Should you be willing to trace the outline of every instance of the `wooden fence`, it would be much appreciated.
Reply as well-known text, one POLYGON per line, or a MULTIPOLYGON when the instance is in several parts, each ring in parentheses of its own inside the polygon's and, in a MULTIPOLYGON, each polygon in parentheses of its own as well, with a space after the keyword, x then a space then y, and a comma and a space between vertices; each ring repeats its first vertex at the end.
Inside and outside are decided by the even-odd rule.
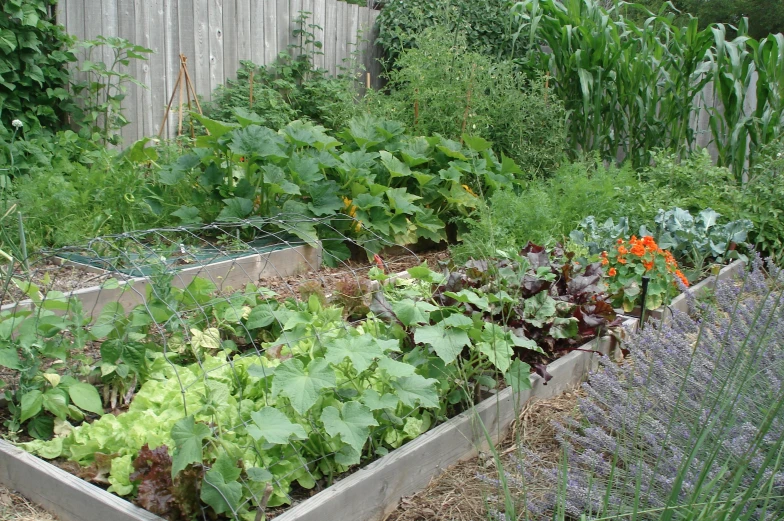
MULTIPOLYGON (((373 85, 377 84, 380 70, 376 59, 381 53, 373 43, 376 37, 373 28, 379 11, 337 0, 60 0, 57 9, 57 17, 69 33, 81 39, 92 39, 99 35, 121 37, 153 50, 149 60, 132 63, 128 72, 149 88, 145 89, 130 86, 124 105, 130 124, 123 128, 122 135, 126 145, 145 136, 153 136, 158 133, 165 109, 178 76, 180 53, 188 58, 188 66, 197 94, 208 99, 215 88, 236 76, 240 60, 250 60, 257 64, 270 64, 291 44, 296 43, 292 33, 297 27, 295 22, 301 10, 312 13, 308 22, 322 27, 314 29, 315 39, 323 43, 322 55, 315 57, 315 65, 335 75, 356 50, 360 51, 362 64, 370 74, 373 85)), ((171 137, 176 131, 176 117, 170 116, 164 133, 171 137)), ((102 59, 111 63, 108 48, 102 59)))

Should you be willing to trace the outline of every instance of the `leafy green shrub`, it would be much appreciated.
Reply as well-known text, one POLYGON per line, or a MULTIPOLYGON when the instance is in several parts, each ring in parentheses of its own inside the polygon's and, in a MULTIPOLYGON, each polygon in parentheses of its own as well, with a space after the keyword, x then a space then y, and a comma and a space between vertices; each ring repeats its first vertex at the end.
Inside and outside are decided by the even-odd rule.
POLYGON ((127 68, 132 60, 145 60, 152 50, 133 43, 123 38, 98 36, 97 38, 78 42, 77 48, 83 51, 84 59, 78 69, 83 76, 83 80, 71 82, 71 89, 74 93, 76 102, 69 107, 71 114, 71 121, 79 130, 81 136, 116 145, 122 140, 119 130, 130 122, 124 114, 122 103, 125 98, 128 84, 132 83, 141 88, 148 88, 145 84, 135 78, 121 67, 127 68), (94 60, 93 56, 100 56, 105 50, 111 54, 111 61, 105 64, 100 57, 94 60))
MULTIPOLYGON (((693 217, 688 211, 677 207, 668 211, 661 210, 655 219, 656 231, 660 247, 671 251, 678 261, 692 268, 691 280, 695 280, 707 265, 708 261, 723 263, 742 257, 737 249, 746 241, 748 234, 752 229, 752 223, 745 218, 719 224, 722 215, 708 207, 693 217)), ((641 230, 641 235, 648 235, 641 230)))
POLYGON ((220 87, 212 94, 212 101, 204 104, 204 115, 212 119, 225 122, 234 122, 236 116, 251 117, 255 124, 278 130, 297 119, 307 119, 331 129, 341 130, 349 120, 357 114, 356 91, 353 79, 346 74, 331 78, 326 70, 314 68, 313 57, 320 52, 321 42, 316 41, 311 30, 314 26, 306 24, 309 13, 301 13, 295 22, 299 28, 293 32, 298 43, 289 45, 286 51, 279 53, 277 61, 269 65, 258 66, 249 61, 242 61, 235 80, 228 80, 226 85, 220 87), (251 103, 251 76, 253 80, 253 103, 251 103), (243 111, 248 111, 257 117, 249 116, 243 111))
POLYGON ((66 65, 77 60, 68 48, 72 41, 61 26, 55 24, 53 13, 56 0, 5 0, 0 5, 0 130, 11 129, 11 120, 20 119, 28 129, 34 130, 42 126, 53 129, 59 128, 65 112, 72 104, 72 97, 68 92, 69 76, 66 65))
POLYGON ((713 208, 721 214, 732 218, 738 214, 738 204, 740 197, 740 189, 732 173, 727 168, 715 166, 707 150, 702 149, 679 160, 675 154, 665 151, 656 151, 652 153, 652 164, 641 170, 640 177, 652 185, 649 192, 661 192, 656 196, 661 200, 671 201, 666 207, 678 206, 694 213, 699 212, 706 208, 713 208))
POLYGON ((245 110, 257 116, 258 124, 272 128, 279 129, 297 118, 296 113, 284 97, 275 89, 269 86, 267 79, 261 74, 258 66, 248 61, 242 61, 236 80, 228 79, 226 84, 218 87, 212 94, 212 100, 203 105, 205 116, 218 121, 231 122, 236 121, 237 109, 245 110), (251 90, 250 79, 251 72, 253 72, 253 104, 250 103, 251 90))
POLYGON ((517 42, 510 29, 510 10, 513 2, 501 0, 387 0, 377 21, 379 32, 377 42, 384 48, 388 65, 393 65, 401 52, 416 46, 420 43, 419 35, 427 28, 438 26, 444 27, 449 33, 464 32, 472 49, 495 57, 510 59, 520 52, 521 42, 517 42))
POLYGON ((766 149, 762 159, 752 171, 750 179, 743 189, 742 216, 752 221, 754 228, 749 238, 760 251, 779 259, 784 258, 784 142, 779 141, 766 149))
POLYGON ((513 158, 526 172, 532 174, 550 173, 564 156, 565 114, 562 103, 554 97, 542 80, 530 81, 508 61, 498 62, 469 48, 466 35, 449 33, 444 27, 426 29, 418 38, 417 47, 405 51, 398 58, 396 68, 389 72, 388 95, 378 94, 370 97, 368 102, 372 110, 380 114, 390 114, 420 135, 438 134, 457 140, 465 132, 479 135, 493 142, 495 150, 513 158))
POLYGON ((452 248, 452 253, 458 261, 470 258, 484 258, 495 255, 495 250, 514 251, 520 249, 529 241, 546 244, 561 240, 588 214, 598 212, 601 219, 615 215, 624 202, 627 193, 617 189, 616 184, 634 188, 639 183, 629 166, 621 169, 611 166, 606 168, 598 159, 588 160, 566 164, 557 170, 551 179, 530 181, 519 193, 509 190, 501 190, 489 197, 486 205, 476 213, 475 218, 465 220, 469 231, 461 237, 463 243, 452 248))

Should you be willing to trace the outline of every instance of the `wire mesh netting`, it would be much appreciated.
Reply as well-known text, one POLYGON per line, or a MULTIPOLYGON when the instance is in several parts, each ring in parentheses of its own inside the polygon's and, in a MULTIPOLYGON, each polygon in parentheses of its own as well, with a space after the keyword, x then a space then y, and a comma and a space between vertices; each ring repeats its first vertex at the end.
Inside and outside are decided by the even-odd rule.
POLYGON ((349 240, 330 222, 281 215, 272 219, 144 231, 94 239, 80 246, 39 253, 4 272, 0 297, 0 389, 6 390, 5 427, 28 450, 48 459, 58 458, 79 464, 70 470, 168 519, 213 518, 259 519, 263 510, 297 502, 350 468, 384 454, 429 429, 439 405, 435 379, 415 373, 415 361, 401 361, 400 348, 403 330, 370 314, 373 278, 421 264, 415 253, 398 247, 395 254, 375 255, 381 248, 394 246, 370 234, 364 244, 349 240))

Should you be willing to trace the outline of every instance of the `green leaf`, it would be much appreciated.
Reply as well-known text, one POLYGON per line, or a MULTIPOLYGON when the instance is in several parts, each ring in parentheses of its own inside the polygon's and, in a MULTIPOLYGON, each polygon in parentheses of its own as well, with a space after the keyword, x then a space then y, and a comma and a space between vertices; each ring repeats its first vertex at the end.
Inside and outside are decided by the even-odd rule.
POLYGON ((384 352, 374 337, 368 334, 358 336, 352 336, 334 339, 329 341, 326 345, 326 350, 325 359, 331 363, 337 365, 343 362, 345 358, 349 359, 353 365, 355 370, 361 373, 369 368, 376 359, 384 356, 384 352))
POLYGON ((146 355, 146 347, 142 344, 138 342, 128 342, 117 339, 113 339, 102 342, 100 350, 102 360, 111 364, 116 364, 120 360, 124 361, 127 365, 136 371, 140 371, 144 366, 146 355))
POLYGON ((210 137, 214 139, 228 133, 237 128, 237 125, 231 124, 225 124, 225 123, 213 120, 195 112, 191 112, 190 116, 203 124, 210 134, 210 137))
POLYGON ((43 393, 39 390, 33 390, 24 394, 21 399, 20 406, 21 410, 20 423, 24 423, 28 419, 38 415, 41 411, 43 403, 43 393))
POLYGON ((412 173, 408 165, 402 162, 387 151, 383 150, 379 152, 382 163, 390 173, 391 178, 402 177, 409 177, 412 173))
POLYGON ((398 398, 407 406, 412 407, 416 406, 438 408, 439 404, 438 395, 435 388, 438 382, 435 378, 427 379, 417 374, 412 376, 402 378, 392 381, 392 385, 398 398))
POLYGON ((555 317, 556 311, 556 301, 543 290, 532 297, 525 300, 524 305, 524 319, 530 323, 535 327, 543 327, 544 324, 551 321, 555 317))
POLYGON ((247 367, 247 371, 249 376, 256 378, 262 379, 274 376, 275 372, 275 367, 266 367, 262 365, 258 364, 254 364, 247 367))
POLYGON ((429 313, 437 309, 437 306, 431 304, 423 301, 416 301, 409 299, 404 299, 391 304, 393 310, 398 319, 406 326, 410 326, 416 324, 427 324, 430 320, 429 313))
POLYGON ((501 372, 505 372, 510 366, 511 362, 511 358, 514 354, 510 334, 497 324, 491 323, 486 323, 481 335, 481 341, 477 343, 477 347, 481 353, 485 354, 488 358, 501 372))
POLYGON ((475 291, 464 289, 456 293, 454 292, 444 292, 444 295, 462 303, 469 303, 483 311, 490 311, 490 304, 487 298, 483 296, 479 296, 475 291))
POLYGON ((249 329, 255 329, 267 327, 277 320, 274 311, 273 305, 265 303, 262 303, 253 308, 247 318, 246 327, 249 329))
POLYGON ((431 345, 438 356, 447 364, 451 363, 456 360, 465 346, 469 346, 471 342, 467 334, 464 330, 447 327, 442 321, 433 326, 421 326, 416 329, 414 338, 417 343, 423 343, 431 345))
POLYGON ((229 149, 236 154, 243 156, 248 160, 252 157, 257 157, 277 159, 286 159, 288 156, 285 149, 285 141, 281 136, 271 129, 257 125, 251 125, 245 128, 232 131, 232 139, 229 145, 229 149))
POLYGON ((512 360, 512 362, 508 370, 505 375, 506 382, 512 387, 515 392, 519 392, 530 389, 532 388, 530 380, 530 366, 526 363, 522 362, 518 359, 512 360))
POLYGON ((321 395, 322 390, 334 388, 337 384, 335 372, 324 359, 313 360, 309 363, 306 373, 304 364, 296 358, 291 358, 277 366, 272 389, 273 396, 281 394, 287 397, 296 411, 303 415, 314 405, 321 395))
POLYGON ((237 197, 224 200, 225 205, 217 217, 218 221, 228 221, 245 218, 253 211, 253 202, 249 199, 237 197))
POLYGON ((390 207, 397 214, 413 214, 417 212, 418 208, 414 203, 416 201, 421 199, 421 197, 408 193, 405 188, 388 188, 386 192, 390 207))
POLYGON ((16 348, 4 348, 0 348, 0 366, 5 367, 9 369, 16 370, 20 370, 21 368, 20 362, 16 348))
POLYGON ((246 470, 248 477, 251 481, 259 483, 270 482, 273 480, 274 476, 269 470, 262 468, 257 467, 253 467, 246 470))
POLYGON ((382 396, 378 394, 378 392, 373 389, 368 389, 362 394, 361 401, 372 411, 387 409, 395 409, 400 401, 398 397, 392 394, 386 393, 382 396))
POLYGON ((63 392, 57 389, 49 389, 43 394, 42 403, 43 408, 57 417, 64 420, 67 418, 69 410, 66 397, 63 392))
POLYGON ((491 148, 492 144, 488 141, 478 136, 471 136, 467 134, 463 134, 463 140, 466 145, 472 150, 478 152, 482 152, 491 148))
POLYGON ((309 188, 309 192, 311 199, 307 206, 316 216, 332 215, 343 208, 344 204, 338 194, 340 189, 334 181, 316 183, 309 188))
POLYGON ((216 470, 210 470, 205 474, 201 489, 200 498, 218 514, 229 513, 235 513, 239 507, 242 497, 242 485, 236 481, 227 482, 222 474, 216 470))
POLYGON ((203 464, 203 441, 212 435, 210 428, 203 423, 196 423, 192 415, 178 421, 172 428, 171 436, 175 444, 175 449, 172 461, 172 476, 173 478, 182 470, 192 463, 203 464))
POLYGON ((190 206, 182 206, 177 210, 170 214, 179 219, 181 224, 198 224, 202 222, 200 215, 200 211, 198 208, 190 206))
POLYGON ((416 369, 413 365, 393 359, 387 356, 384 356, 379 359, 378 364, 379 369, 384 370, 389 376, 399 378, 399 377, 410 376, 414 374, 416 369))
POLYGON ((46 294, 41 306, 44 309, 66 311, 69 307, 68 299, 64 293, 59 291, 50 290, 46 294))
POLYGON ((555 318, 549 330, 549 335, 556 339, 571 338, 577 336, 578 332, 578 327, 579 321, 575 318, 571 317, 569 318, 555 318))
POLYGON ((104 412, 100 396, 96 388, 92 385, 81 382, 71 384, 68 388, 68 393, 73 403, 82 410, 94 413, 101 416, 104 412))
POLYGON ((341 411, 332 406, 325 407, 321 416, 321 421, 324 425, 325 429, 330 436, 340 436, 341 441, 351 446, 359 454, 368 439, 370 426, 379 426, 369 408, 355 401, 344 403, 341 411))
POLYGON ((429 269, 425 261, 421 265, 410 268, 407 271, 412 278, 418 280, 422 280, 429 283, 440 284, 445 278, 443 274, 433 271, 429 269))
POLYGON ((49 439, 53 436, 54 430, 54 418, 42 415, 41 416, 37 416, 31 419, 28 425, 28 433, 34 438, 41 440, 49 439))
POLYGON ((253 420, 255 425, 248 426, 248 433, 256 440, 263 438, 269 443, 278 444, 287 444, 292 436, 296 439, 307 439, 307 435, 302 425, 296 423, 292 423, 284 413, 272 407, 264 407, 258 411, 251 414, 253 420))

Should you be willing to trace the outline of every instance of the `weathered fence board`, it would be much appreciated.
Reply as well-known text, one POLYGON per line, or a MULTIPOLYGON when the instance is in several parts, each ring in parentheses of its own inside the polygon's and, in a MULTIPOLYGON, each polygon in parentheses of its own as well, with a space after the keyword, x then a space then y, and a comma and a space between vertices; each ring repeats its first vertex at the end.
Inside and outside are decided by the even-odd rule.
MULTIPOLYGON (((80 39, 93 39, 99 36, 118 36, 152 49, 155 53, 145 62, 134 62, 125 70, 148 87, 143 89, 130 84, 124 105, 130 124, 121 130, 126 145, 145 136, 157 135, 160 128, 166 106, 178 77, 180 53, 187 57, 189 70, 197 94, 208 100, 215 88, 234 78, 241 60, 250 60, 260 65, 271 63, 296 40, 292 34, 300 11, 311 12, 308 23, 321 26, 312 30, 317 40, 322 42, 323 55, 315 57, 315 64, 335 75, 357 47, 362 51, 364 68, 371 71, 378 69, 373 60, 380 55, 371 43, 376 37, 368 38, 379 11, 336 0, 61 0, 57 6, 57 16, 68 32, 80 39), (357 38, 357 31, 362 31, 362 41, 357 38)), ((164 135, 173 136, 177 130, 177 115, 173 112, 165 123, 164 135)), ((111 63, 112 55, 110 49, 104 49, 92 58, 111 63)))

